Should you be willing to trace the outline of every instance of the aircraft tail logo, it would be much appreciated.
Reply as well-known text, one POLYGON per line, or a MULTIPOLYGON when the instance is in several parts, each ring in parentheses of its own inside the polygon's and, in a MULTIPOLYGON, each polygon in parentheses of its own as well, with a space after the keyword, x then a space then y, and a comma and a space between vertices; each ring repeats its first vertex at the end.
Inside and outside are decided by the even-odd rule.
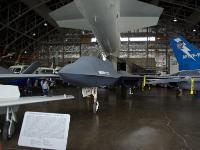
POLYGON ((172 48, 177 60, 179 64, 179 70, 189 70, 200 69, 200 50, 199 50, 189 43, 186 39, 181 36, 177 37, 179 38, 175 38, 170 40, 170 44, 172 48))

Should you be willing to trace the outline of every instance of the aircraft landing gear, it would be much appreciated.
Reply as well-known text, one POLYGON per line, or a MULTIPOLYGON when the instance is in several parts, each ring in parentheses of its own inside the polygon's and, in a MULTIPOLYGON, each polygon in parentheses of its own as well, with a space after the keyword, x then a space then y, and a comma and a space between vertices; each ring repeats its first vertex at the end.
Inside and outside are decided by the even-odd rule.
POLYGON ((93 93, 94 100, 93 107, 93 112, 95 115, 99 107, 99 102, 97 100, 97 88, 94 88, 93 93))
POLYGON ((97 101, 93 103, 93 112, 95 115, 99 107, 99 102, 97 101))
POLYGON ((96 113, 99 108, 99 102, 97 100, 97 87, 92 87, 94 88, 82 88, 82 93, 83 97, 86 97, 92 95, 93 97, 93 101, 92 110, 95 115, 96 113))
POLYGON ((181 97, 183 93, 182 89, 178 87, 176 90, 176 95, 177 97, 181 97))
POLYGON ((6 121, 5 121, 2 133, 2 136, 3 140, 7 140, 11 138, 13 135, 15 131, 17 121, 16 118, 15 114, 12 108, 11 107, 7 107, 6 117, 6 121))

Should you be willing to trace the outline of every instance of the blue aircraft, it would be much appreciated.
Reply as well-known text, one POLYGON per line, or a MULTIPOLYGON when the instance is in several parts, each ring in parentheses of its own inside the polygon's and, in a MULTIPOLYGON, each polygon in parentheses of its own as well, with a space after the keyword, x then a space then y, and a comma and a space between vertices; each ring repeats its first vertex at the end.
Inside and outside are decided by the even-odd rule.
POLYGON ((181 89, 183 89, 190 90, 190 94, 194 95, 195 91, 200 91, 200 50, 199 50, 194 46, 187 41, 183 36, 179 36, 179 37, 171 39, 170 41, 170 45, 173 51, 179 65, 179 72, 166 77, 166 79, 155 80, 151 80, 148 84, 174 84, 181 89))
MULTIPOLYGON (((27 78, 15 79, 5 78, 2 80, 0 80, 0 83, 8 85, 24 86, 27 84, 27 78)), ((35 61, 37 62, 34 62, 21 73, 22 74, 32 74, 39 66, 39 62, 35 61)), ((11 71, 2 67, 0 67, 0 74, 11 74, 16 75, 11 71)))

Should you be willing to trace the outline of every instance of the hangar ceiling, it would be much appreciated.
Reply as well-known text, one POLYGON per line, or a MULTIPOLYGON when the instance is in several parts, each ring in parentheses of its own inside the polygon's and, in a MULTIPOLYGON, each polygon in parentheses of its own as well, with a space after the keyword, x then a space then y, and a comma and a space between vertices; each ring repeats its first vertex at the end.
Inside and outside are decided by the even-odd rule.
MULTIPOLYGON (((58 28, 57 24, 51 19, 48 13, 66 4, 71 2, 73 0, 8 0, 0 0, 0 50, 0 56, 4 56, 12 52, 16 52, 16 58, 20 56, 25 50, 33 51, 38 43, 44 39, 46 39, 51 36, 60 34, 60 37, 67 34, 67 36, 73 36, 74 33, 76 38, 80 38, 79 35, 81 35, 83 31, 68 29, 62 29, 58 28)), ((183 34, 189 37, 196 42, 200 43, 199 39, 200 23, 200 0, 141 0, 141 1, 154 4, 164 8, 164 11, 159 21, 159 26, 151 28, 160 33, 166 32, 169 37, 179 34, 177 33, 183 34), (194 28, 197 31, 193 32, 194 28), (178 21, 174 21, 175 18, 178 21), (165 30, 162 29, 165 28, 165 30)), ((88 34, 92 34, 89 31, 88 34)))

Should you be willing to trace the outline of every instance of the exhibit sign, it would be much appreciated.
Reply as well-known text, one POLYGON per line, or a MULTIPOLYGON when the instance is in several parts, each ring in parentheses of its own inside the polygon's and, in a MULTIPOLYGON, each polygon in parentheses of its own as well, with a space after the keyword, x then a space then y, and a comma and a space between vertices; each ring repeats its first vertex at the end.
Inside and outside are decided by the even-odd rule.
POLYGON ((31 147, 35 148, 48 149, 65 150, 67 146, 68 133, 69 129, 70 119, 70 115, 68 114, 49 113, 33 112, 26 112, 24 116, 23 122, 18 142, 19 147, 20 146, 31 147))

